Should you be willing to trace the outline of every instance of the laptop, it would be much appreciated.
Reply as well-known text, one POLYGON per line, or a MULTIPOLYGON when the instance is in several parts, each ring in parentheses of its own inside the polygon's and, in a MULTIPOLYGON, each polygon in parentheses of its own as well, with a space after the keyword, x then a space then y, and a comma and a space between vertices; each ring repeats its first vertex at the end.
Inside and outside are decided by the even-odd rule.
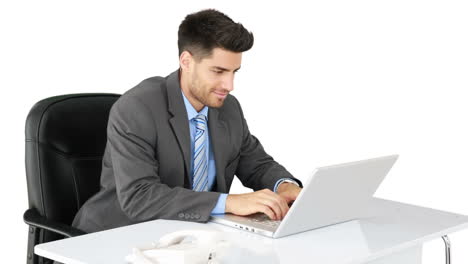
POLYGON ((272 221, 264 214, 255 214, 247 216, 240 216, 229 214, 212 215, 210 221, 273 238, 278 238, 314 229, 358 219, 364 215, 368 205, 377 189, 398 158, 398 154, 382 157, 330 166, 316 168, 303 186, 302 190, 282 221, 272 221))

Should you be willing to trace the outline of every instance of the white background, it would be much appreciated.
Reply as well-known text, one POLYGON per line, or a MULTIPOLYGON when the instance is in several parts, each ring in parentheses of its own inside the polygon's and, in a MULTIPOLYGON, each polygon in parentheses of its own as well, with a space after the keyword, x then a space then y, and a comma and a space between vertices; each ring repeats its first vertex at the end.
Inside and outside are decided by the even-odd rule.
MULTIPOLYGON (((97 92, 123 93, 147 77, 158 75, 166 76, 178 67, 177 44, 177 29, 185 15, 206 8, 217 8, 252 31, 256 37, 254 47, 243 55, 242 68, 236 76, 234 95, 241 101, 252 133, 260 139, 268 152, 300 179, 305 179, 314 167, 396 153, 400 158, 376 194, 381 197, 468 215, 467 169, 468 133, 468 101, 465 91, 468 87, 468 4, 464 1, 344 1, 298 2, 289 0, 280 2, 202 1, 18 1, 0 2, 0 87, 2 92, 1 115, 1 149, 2 171, 0 181, 2 263, 25 263, 27 227, 22 220, 22 214, 28 207, 24 163, 24 123, 29 110, 35 102, 50 96, 72 93, 97 92)), ((468 231, 462 231, 451 235, 454 263, 468 263, 468 231)), ((444 263, 443 241, 438 239, 424 247, 424 263, 444 263)), ((232 192, 246 192, 239 183, 235 183, 232 192)))

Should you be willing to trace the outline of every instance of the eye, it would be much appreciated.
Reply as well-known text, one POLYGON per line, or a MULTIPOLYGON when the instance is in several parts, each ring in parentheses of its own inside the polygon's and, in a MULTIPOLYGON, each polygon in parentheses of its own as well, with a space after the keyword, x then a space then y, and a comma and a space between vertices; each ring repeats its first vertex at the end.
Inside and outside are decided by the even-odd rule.
POLYGON ((217 73, 215 74, 219 74, 223 73, 223 71, 217 70, 213 70, 213 72, 217 73))

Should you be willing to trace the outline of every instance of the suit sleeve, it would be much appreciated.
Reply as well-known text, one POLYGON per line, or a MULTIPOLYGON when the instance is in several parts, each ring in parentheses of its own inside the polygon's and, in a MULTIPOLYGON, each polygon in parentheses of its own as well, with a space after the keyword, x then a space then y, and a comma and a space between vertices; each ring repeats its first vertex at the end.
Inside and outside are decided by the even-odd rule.
POLYGON ((269 155, 265 151, 259 140, 253 135, 250 132, 241 107, 237 100, 236 101, 241 115, 242 125, 242 144, 240 154, 239 163, 236 170, 236 174, 244 186, 254 189, 255 191, 267 188, 273 191, 276 183, 280 180, 285 178, 294 179, 302 188, 302 183, 288 172, 283 166, 278 163, 269 155))
MULTIPOLYGON (((132 221, 139 222, 157 219, 167 219, 200 222, 207 222, 211 212, 218 201, 219 193, 211 192, 197 192, 181 187, 172 188, 162 182, 158 174, 159 163, 155 154, 157 147, 157 131, 154 118, 147 107, 135 97, 124 95, 116 103, 111 110, 107 130, 108 138, 107 146, 110 150, 118 200, 122 210, 132 221)), ((184 175, 174 175, 174 177, 184 177, 184 175)))

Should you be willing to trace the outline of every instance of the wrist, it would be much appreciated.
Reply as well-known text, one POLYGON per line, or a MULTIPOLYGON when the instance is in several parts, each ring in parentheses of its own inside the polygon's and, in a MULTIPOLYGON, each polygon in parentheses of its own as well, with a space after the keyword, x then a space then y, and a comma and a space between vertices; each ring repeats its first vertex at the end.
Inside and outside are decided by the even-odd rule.
POLYGON ((299 185, 290 182, 286 182, 287 181, 280 183, 280 184, 277 189, 277 193, 285 192, 288 189, 294 186, 298 187, 297 186, 299 185))
POLYGON ((228 194, 226 198, 225 209, 225 213, 232 213, 232 208, 231 208, 233 197, 235 195, 230 194, 229 195, 228 194))
POLYGON ((288 189, 292 186, 290 185, 294 185, 300 188, 300 186, 295 180, 288 178, 283 178, 278 181, 276 186, 275 187, 274 191, 277 193, 283 192, 286 189, 288 189), (282 186, 282 188, 281 189, 278 187, 282 186), (285 184, 288 183, 290 184, 285 184))

